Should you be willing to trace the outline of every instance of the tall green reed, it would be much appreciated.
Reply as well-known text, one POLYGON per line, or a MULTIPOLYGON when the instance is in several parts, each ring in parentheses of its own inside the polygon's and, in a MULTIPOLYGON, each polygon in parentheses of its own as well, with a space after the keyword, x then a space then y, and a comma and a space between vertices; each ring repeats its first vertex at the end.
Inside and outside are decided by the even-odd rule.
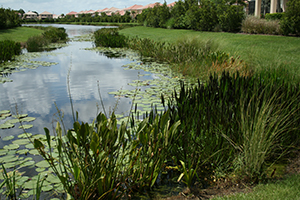
POLYGON ((172 143, 179 122, 172 124, 169 123, 169 112, 162 115, 156 115, 152 114, 147 118, 140 122, 129 131, 128 126, 123 122, 118 128, 116 118, 113 113, 109 119, 104 114, 100 113, 92 124, 75 122, 72 130, 65 131, 62 127, 63 121, 57 123, 56 130, 56 140, 53 141, 49 130, 45 128, 49 152, 46 151, 44 146, 41 141, 35 140, 34 145, 49 164, 62 183, 66 191, 75 199, 119 199, 135 192, 152 187, 155 183, 165 164, 167 154, 172 143), (58 151, 58 157, 53 156, 54 148, 58 151))
MULTIPOLYGON (((204 84, 199 82, 192 87, 187 87, 182 82, 180 92, 174 91, 173 98, 168 103, 168 108, 170 112, 171 123, 180 119, 181 124, 175 137, 176 139, 170 152, 176 159, 175 164, 182 166, 182 162, 185 163, 185 169, 195 170, 202 166, 202 169, 206 167, 212 169, 205 175, 212 177, 215 170, 222 170, 228 173, 235 171, 239 175, 243 174, 248 176, 251 181, 256 179, 265 172, 265 167, 267 162, 276 160, 280 154, 288 150, 291 145, 298 140, 297 122, 300 116, 298 98, 299 100, 299 85, 286 84, 283 80, 276 80, 266 79, 262 76, 242 76, 237 73, 232 75, 228 72, 224 72, 220 77, 216 74, 210 77, 209 81, 204 84), (232 170, 238 167, 236 158, 240 158, 244 163, 241 168, 246 171, 232 170)), ((186 179, 190 179, 191 174, 184 171, 186 179)), ((204 176, 198 171, 193 176, 204 176)))

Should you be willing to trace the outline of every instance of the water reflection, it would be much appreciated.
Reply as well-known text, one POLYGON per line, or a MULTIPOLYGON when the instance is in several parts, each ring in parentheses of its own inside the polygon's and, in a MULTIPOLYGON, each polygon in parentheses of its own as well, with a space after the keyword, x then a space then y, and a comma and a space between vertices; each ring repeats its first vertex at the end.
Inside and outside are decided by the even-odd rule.
MULTIPOLYGON (((136 89, 128 84, 134 79, 138 79, 138 73, 143 74, 144 70, 123 70, 121 66, 132 61, 124 58, 113 59, 109 58, 105 55, 92 51, 88 51, 83 49, 92 47, 92 42, 70 42, 68 46, 53 51, 54 54, 47 54, 34 60, 40 61, 55 62, 59 64, 49 67, 42 67, 13 74, 9 77, 14 81, 9 83, 0 84, 0 110, 8 109, 16 113, 16 105, 19 113, 25 113, 37 119, 31 123, 35 126, 28 131, 34 134, 43 132, 44 127, 52 127, 51 123, 55 119, 54 115, 57 111, 55 105, 64 111, 64 120, 68 129, 72 126, 72 116, 67 85, 67 77, 69 72, 70 89, 74 105, 74 110, 79 112, 80 121, 92 122, 100 108, 97 107, 100 103, 97 84, 100 83, 101 95, 103 99, 106 111, 111 110, 115 106, 116 100, 113 95, 109 95, 108 92, 115 91, 119 89, 136 89)), ((62 25, 54 25, 60 27, 65 27, 68 33, 71 37, 90 33, 102 27, 92 26, 62 25)), ((124 99, 119 102, 117 113, 127 113, 131 106, 131 99, 124 99)), ((23 132, 16 127, 8 130, 0 130, 1 136, 12 135, 16 136, 23 132)), ((146 76, 140 79, 151 79, 154 77, 146 76)), ((4 145, 0 143, 0 149, 4 145)))

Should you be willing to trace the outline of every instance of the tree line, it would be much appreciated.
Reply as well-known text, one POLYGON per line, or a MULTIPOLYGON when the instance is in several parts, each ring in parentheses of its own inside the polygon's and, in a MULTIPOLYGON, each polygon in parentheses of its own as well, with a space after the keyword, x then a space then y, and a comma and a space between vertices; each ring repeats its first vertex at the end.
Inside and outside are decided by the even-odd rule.
POLYGON ((0 8, 0 29, 6 29, 15 27, 20 26, 21 22, 19 17, 18 12, 10 9, 0 8))
POLYGON ((167 6, 166 1, 161 7, 158 3, 155 7, 144 10, 137 18, 138 22, 144 24, 144 26, 167 28, 184 29, 190 29, 200 31, 213 31, 217 29, 221 31, 236 32, 240 30, 242 22, 245 16, 244 6, 244 2, 234 1, 234 2, 222 0, 187 0, 183 1, 179 0, 181 1, 176 2, 174 6, 170 8, 167 6))

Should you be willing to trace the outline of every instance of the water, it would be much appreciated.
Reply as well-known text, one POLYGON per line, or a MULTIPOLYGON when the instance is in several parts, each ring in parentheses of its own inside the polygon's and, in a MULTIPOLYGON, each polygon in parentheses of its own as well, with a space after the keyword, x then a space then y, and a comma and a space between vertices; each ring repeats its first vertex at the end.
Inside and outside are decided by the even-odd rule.
MULTIPOLYGON (((104 104, 105 110, 108 112, 114 108, 117 100, 114 95, 109 93, 120 89, 125 90, 135 90, 136 86, 127 85, 134 80, 138 80, 144 83, 145 86, 140 86, 141 90, 150 93, 143 98, 147 100, 141 103, 150 105, 152 101, 146 99, 156 98, 162 93, 169 93, 173 90, 175 86, 179 87, 178 75, 173 75, 168 67, 165 68, 161 65, 157 63, 150 67, 155 70, 148 70, 147 62, 143 61, 141 67, 145 69, 136 69, 124 70, 124 65, 136 62, 127 58, 115 58, 107 57, 103 53, 84 49, 93 47, 93 43, 71 40, 67 46, 53 51, 35 59, 37 61, 54 62, 58 64, 47 67, 41 66, 35 69, 29 69, 25 71, 10 74, 8 78, 14 81, 0 84, 0 110, 9 110, 13 113, 27 114, 31 117, 35 117, 37 119, 29 123, 34 126, 28 132, 34 134, 44 134, 44 126, 51 130, 57 117, 57 108, 62 110, 64 114, 64 122, 67 129, 72 128, 73 118, 70 99, 71 95, 74 110, 79 112, 79 120, 91 123, 100 111, 103 111, 100 100, 99 89, 104 104), (70 86, 70 94, 68 90, 68 81, 70 86), (157 84, 161 88, 155 88, 157 84), (160 83, 155 80, 162 81, 160 83)), ((52 25, 58 27, 64 27, 71 39, 76 36, 92 33, 98 29, 107 27, 93 26, 63 25, 52 25)), ((154 193, 162 193, 170 195, 178 193, 178 187, 171 184, 168 177, 166 180, 160 187, 152 189, 154 193)), ((133 103, 132 98, 120 98, 118 104, 116 112, 118 114, 128 115, 133 103)), ((15 128, 9 129, 0 129, 0 137, 14 136, 16 140, 23 130, 18 128, 18 123, 15 128)), ((22 155, 12 151, 8 151, 7 155, 12 155, 21 158, 31 157, 36 163, 44 159, 40 155, 35 155, 30 152, 26 155, 22 155)), ((22 167, 19 171, 24 172, 23 176, 33 177, 38 173, 34 166, 22 167)), ((0 139, 0 150, 6 145, 10 145, 12 141, 4 141, 0 139)), ((53 191, 47 193, 43 193, 43 199, 49 196, 53 191)), ((19 149, 25 149, 23 144, 19 149)), ((144 196, 140 199, 150 199, 144 196)))
MULTIPOLYGON (((57 118, 53 115, 57 112, 55 105, 64 112, 64 121, 69 129, 71 128, 73 121, 71 106, 67 86, 67 79, 69 69, 70 71, 70 89, 73 102, 74 110, 79 112, 79 120, 86 122, 91 122, 102 109, 99 96, 99 91, 97 86, 99 81, 101 95, 107 112, 115 106, 116 102, 116 97, 107 93, 121 89, 135 89, 127 84, 138 78, 138 74, 150 73, 142 70, 123 70, 122 65, 133 62, 125 58, 110 58, 95 51, 83 50, 94 46, 92 42, 81 42, 71 41, 68 46, 52 51, 52 53, 34 60, 50 62, 57 62, 57 65, 46 67, 41 66, 33 70, 30 69, 22 72, 14 73, 8 77, 14 81, 0 84, 0 110, 10 110, 14 113, 24 113, 37 119, 31 123, 35 126, 28 131, 34 134, 39 133, 44 134, 43 127, 51 128, 53 120, 57 118)), ((65 28, 70 38, 94 32, 98 29, 106 27, 94 26, 64 25, 52 25, 65 28)), ((132 99, 122 98, 118 106, 117 113, 128 113, 131 106, 132 99)), ((15 127, 14 129, 0 130, 1 137, 12 135, 17 136, 23 131, 15 127)), ((155 78, 155 74, 139 78, 141 80, 155 78)), ((0 149, 4 145, 1 140, 0 149)))

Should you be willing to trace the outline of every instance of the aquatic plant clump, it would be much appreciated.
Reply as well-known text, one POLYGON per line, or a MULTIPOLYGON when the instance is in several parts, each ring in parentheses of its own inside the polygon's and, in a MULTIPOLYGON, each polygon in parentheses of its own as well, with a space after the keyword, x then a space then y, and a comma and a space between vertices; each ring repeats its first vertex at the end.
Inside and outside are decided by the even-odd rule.
POLYGON ((3 40, 5 41, 0 41, 0 63, 10 60, 12 60, 15 55, 17 55, 21 54, 21 44, 18 42, 16 42, 8 40, 3 40))
POLYGON ((125 47, 126 45, 126 43, 125 36, 119 34, 118 29, 116 28, 103 28, 101 29, 100 29, 95 32, 94 31, 94 36, 95 40, 94 43, 96 47, 102 46, 103 47, 109 47, 116 48, 125 47))
POLYGON ((17 56, 14 61, 3 63, 0 67, 0 84, 3 83, 8 82, 12 82, 12 81, 8 76, 9 74, 24 71, 28 69, 35 69, 41 66, 49 67, 50 66, 58 64, 54 62, 38 61, 33 59, 38 58, 44 55, 54 55, 51 53, 47 52, 36 52, 34 53, 28 53, 17 56))

